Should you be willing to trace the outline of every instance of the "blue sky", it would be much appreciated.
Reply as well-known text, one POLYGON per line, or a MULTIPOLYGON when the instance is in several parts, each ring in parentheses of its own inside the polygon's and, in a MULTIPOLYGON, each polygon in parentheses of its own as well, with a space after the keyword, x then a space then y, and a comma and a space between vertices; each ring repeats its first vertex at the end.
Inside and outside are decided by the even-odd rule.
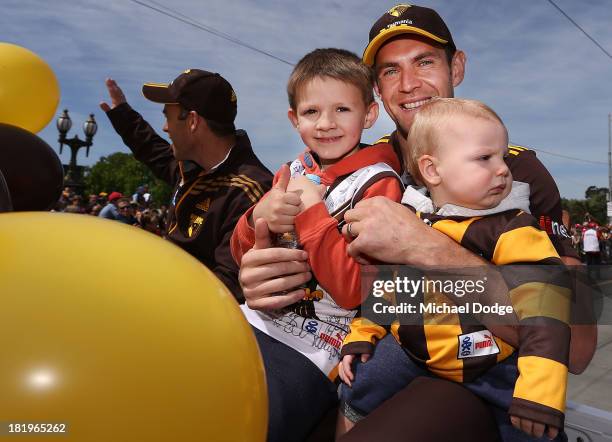
MULTIPOLYGON (((67 107, 73 120, 72 133, 83 137, 81 125, 92 111, 100 126, 88 159, 81 151, 78 164, 93 164, 101 156, 119 151, 128 152, 97 105, 107 96, 103 81, 109 75, 118 81, 129 101, 157 129, 164 125, 160 106, 145 100, 140 93, 142 82, 168 82, 186 68, 201 68, 222 73, 233 84, 238 96, 238 126, 247 130, 258 155, 271 170, 291 159, 304 147, 287 119, 286 83, 291 66, 180 22, 128 0, 3 0, 0 21, 0 40, 22 45, 42 56, 56 72, 62 92, 58 113, 67 107)), ((457 96, 480 99, 493 107, 507 124, 512 142, 587 160, 607 162, 608 134, 608 113, 612 112, 612 61, 546 0, 438 0, 418 3, 438 10, 451 29, 457 46, 468 53, 466 78, 456 91, 457 96)), ((397 2, 362 0, 314 0, 296 2, 285 0, 140 0, 156 7, 164 6, 293 63, 316 47, 342 47, 361 54, 372 22, 397 2)), ((588 185, 607 186, 607 165, 578 162, 541 153, 537 154, 555 177, 563 197, 582 197, 588 185)), ((612 10, 609 0, 555 0, 559 5, 608 51, 612 53, 612 10)), ((375 126, 364 133, 363 141, 371 143, 394 127, 383 111, 375 126)), ((57 132, 54 121, 38 134, 56 149, 57 132)), ((70 157, 65 150, 61 159, 67 163, 70 157)))

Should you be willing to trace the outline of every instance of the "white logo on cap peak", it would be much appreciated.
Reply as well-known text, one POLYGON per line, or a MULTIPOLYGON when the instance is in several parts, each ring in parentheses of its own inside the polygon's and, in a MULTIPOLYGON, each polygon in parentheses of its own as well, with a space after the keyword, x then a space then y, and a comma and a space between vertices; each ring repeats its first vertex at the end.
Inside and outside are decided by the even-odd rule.
POLYGON ((412 25, 413 23, 413 21, 409 19, 406 19, 402 20, 396 21, 388 25, 387 25, 386 29, 389 29, 397 26, 406 25, 412 25))

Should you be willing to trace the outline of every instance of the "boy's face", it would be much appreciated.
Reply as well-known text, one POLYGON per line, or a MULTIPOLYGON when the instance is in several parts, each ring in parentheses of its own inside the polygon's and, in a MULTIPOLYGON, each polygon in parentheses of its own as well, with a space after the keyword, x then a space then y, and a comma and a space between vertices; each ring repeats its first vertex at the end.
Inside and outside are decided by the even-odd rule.
POLYGON ((450 203, 473 209, 488 209, 496 206, 511 192, 512 176, 504 160, 507 153, 507 134, 500 122, 482 118, 461 115, 450 118, 440 126, 438 149, 435 155, 438 164, 436 168, 440 179, 437 192, 441 201, 439 205, 450 203))
POLYGON ((289 109, 288 114, 289 119, 300 134, 303 141, 313 152, 317 154, 324 168, 353 153, 357 150, 363 128, 370 128, 375 121, 378 114, 378 107, 376 103, 366 105, 359 89, 354 85, 330 78, 324 77, 317 77, 304 85, 298 92, 296 109, 289 109))

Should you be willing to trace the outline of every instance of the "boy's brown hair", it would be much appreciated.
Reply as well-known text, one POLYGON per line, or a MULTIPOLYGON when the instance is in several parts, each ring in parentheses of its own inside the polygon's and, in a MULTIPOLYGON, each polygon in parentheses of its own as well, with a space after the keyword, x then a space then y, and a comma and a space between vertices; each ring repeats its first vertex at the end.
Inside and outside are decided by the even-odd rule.
POLYGON ((420 107, 414 118, 407 138, 408 152, 403 152, 404 159, 408 170, 413 179, 420 185, 425 185, 418 164, 418 159, 424 155, 433 155, 437 150, 439 142, 438 134, 444 129, 444 124, 454 117, 461 115, 493 121, 498 123, 503 127, 507 137, 507 130, 498 114, 485 104, 476 100, 452 98, 433 98, 430 102, 420 107))
POLYGON ((361 92, 366 106, 375 101, 373 92, 374 78, 373 70, 364 64, 357 55, 347 50, 334 48, 325 49, 317 49, 309 53, 298 62, 290 76, 287 86, 287 92, 290 106, 293 110, 297 109, 298 96, 302 88, 309 82, 316 78, 331 78, 356 86, 361 92))

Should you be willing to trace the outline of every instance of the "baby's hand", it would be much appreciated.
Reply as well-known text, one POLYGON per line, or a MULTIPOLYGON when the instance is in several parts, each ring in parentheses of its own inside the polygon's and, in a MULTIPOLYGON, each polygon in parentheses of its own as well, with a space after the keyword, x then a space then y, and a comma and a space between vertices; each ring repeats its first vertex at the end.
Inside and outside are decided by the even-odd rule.
POLYGON ((326 190, 325 185, 317 185, 305 176, 301 175, 290 179, 286 192, 298 194, 301 199, 302 206, 301 209, 302 211, 322 201, 326 190))
MULTIPOLYGON (((351 386, 351 383, 354 379, 354 375, 352 371, 352 364, 354 360, 357 355, 351 354, 343 357, 338 367, 341 380, 349 386, 351 386)), ((361 355, 361 362, 364 363, 370 358, 370 354, 365 353, 361 355)))
POLYGON ((289 232, 294 230, 294 220, 296 215, 300 213, 302 201, 296 193, 286 192, 290 177, 290 172, 287 165, 283 165, 279 173, 279 178, 277 182, 270 191, 254 208, 250 222, 254 226, 257 219, 262 218, 267 222, 269 230, 274 233, 282 233, 289 232))
MULTIPOLYGON (((546 428, 545 424, 528 419, 519 417, 518 416, 510 415, 510 419, 514 427, 520 430, 533 437, 539 438, 543 436, 546 428)), ((552 439, 556 438, 559 432, 559 428, 548 425, 547 437, 552 440, 552 439)))

